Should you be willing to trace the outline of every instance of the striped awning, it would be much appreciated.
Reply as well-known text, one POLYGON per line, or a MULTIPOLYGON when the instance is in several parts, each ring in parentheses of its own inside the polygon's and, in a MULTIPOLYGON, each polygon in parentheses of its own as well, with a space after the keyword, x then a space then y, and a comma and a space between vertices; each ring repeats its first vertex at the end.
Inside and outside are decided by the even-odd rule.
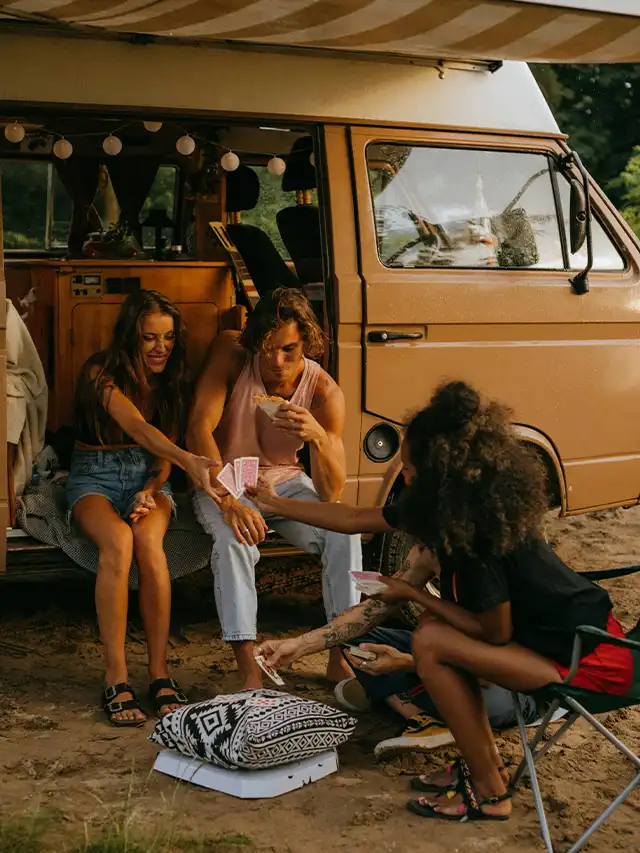
POLYGON ((507 59, 553 62, 640 62, 640 0, 439 0, 21 0, 0 4, 0 20, 20 21, 33 25, 56 25, 90 32, 131 33, 186 40, 206 40, 403 56, 409 58, 507 59))

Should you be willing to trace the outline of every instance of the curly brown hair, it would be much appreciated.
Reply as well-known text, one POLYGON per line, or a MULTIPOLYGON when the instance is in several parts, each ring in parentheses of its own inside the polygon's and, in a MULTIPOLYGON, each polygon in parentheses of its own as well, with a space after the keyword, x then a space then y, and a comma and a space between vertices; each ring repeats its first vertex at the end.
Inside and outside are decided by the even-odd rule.
POLYGON ((324 352, 324 336, 309 301, 302 291, 294 288, 281 287, 260 298, 254 310, 248 317, 244 328, 239 339, 241 345, 251 352, 259 352, 270 334, 281 326, 291 322, 297 323, 304 343, 304 353, 309 358, 319 358, 324 352))
POLYGON ((428 406, 413 417, 406 430, 406 441, 410 459, 416 470, 416 477, 400 498, 402 509, 401 516, 408 532, 417 537, 434 550, 483 557, 504 555, 526 540, 540 535, 541 520, 548 507, 545 469, 537 454, 519 439, 512 427, 510 409, 495 401, 483 400, 476 390, 463 381, 445 383, 437 389, 428 406))

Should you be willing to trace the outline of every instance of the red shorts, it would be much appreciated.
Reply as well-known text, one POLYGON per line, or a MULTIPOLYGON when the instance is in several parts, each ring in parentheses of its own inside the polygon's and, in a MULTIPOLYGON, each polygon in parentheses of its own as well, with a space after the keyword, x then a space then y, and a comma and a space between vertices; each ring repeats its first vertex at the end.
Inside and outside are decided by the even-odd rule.
MULTIPOLYGON (((596 692, 604 692, 614 695, 626 695, 630 692, 634 679, 634 661, 630 649, 615 646, 602 642, 594 651, 582 658, 576 674, 571 682, 572 686, 596 692)), ((624 638, 625 634, 622 627, 610 612, 606 629, 608 633, 615 637, 624 638)), ((563 681, 569 672, 569 668, 553 662, 563 681)))

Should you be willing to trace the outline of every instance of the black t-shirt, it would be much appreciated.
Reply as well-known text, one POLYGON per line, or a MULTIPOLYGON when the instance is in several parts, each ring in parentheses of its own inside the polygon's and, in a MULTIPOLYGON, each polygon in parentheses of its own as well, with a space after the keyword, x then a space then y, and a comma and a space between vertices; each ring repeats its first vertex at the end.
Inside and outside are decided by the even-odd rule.
MULTIPOLYGON (((588 624, 605 630, 612 604, 607 592, 569 568, 543 540, 532 539, 504 556, 474 557, 441 552, 437 554, 441 569, 440 587, 443 599, 453 601, 472 613, 482 613, 510 600, 514 641, 563 665, 569 665, 576 627, 588 624)), ((392 527, 403 529, 401 506, 391 505, 383 509, 384 520, 392 527)), ((598 644, 597 640, 583 643, 584 654, 589 654, 598 644)))

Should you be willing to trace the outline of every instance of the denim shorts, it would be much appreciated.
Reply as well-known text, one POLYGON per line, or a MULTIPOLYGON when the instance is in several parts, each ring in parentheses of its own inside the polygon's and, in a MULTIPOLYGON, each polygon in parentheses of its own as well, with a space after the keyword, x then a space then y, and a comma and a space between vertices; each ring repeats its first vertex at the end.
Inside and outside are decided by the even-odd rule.
MULTIPOLYGON (((130 449, 114 450, 74 450, 66 488, 70 516, 75 502, 88 495, 100 495, 108 499, 121 517, 127 519, 132 509, 135 495, 144 488, 154 468, 155 457, 143 448, 135 447, 130 449)), ((166 495, 171 505, 172 512, 175 516, 175 504, 169 483, 165 482, 159 491, 166 495)))

